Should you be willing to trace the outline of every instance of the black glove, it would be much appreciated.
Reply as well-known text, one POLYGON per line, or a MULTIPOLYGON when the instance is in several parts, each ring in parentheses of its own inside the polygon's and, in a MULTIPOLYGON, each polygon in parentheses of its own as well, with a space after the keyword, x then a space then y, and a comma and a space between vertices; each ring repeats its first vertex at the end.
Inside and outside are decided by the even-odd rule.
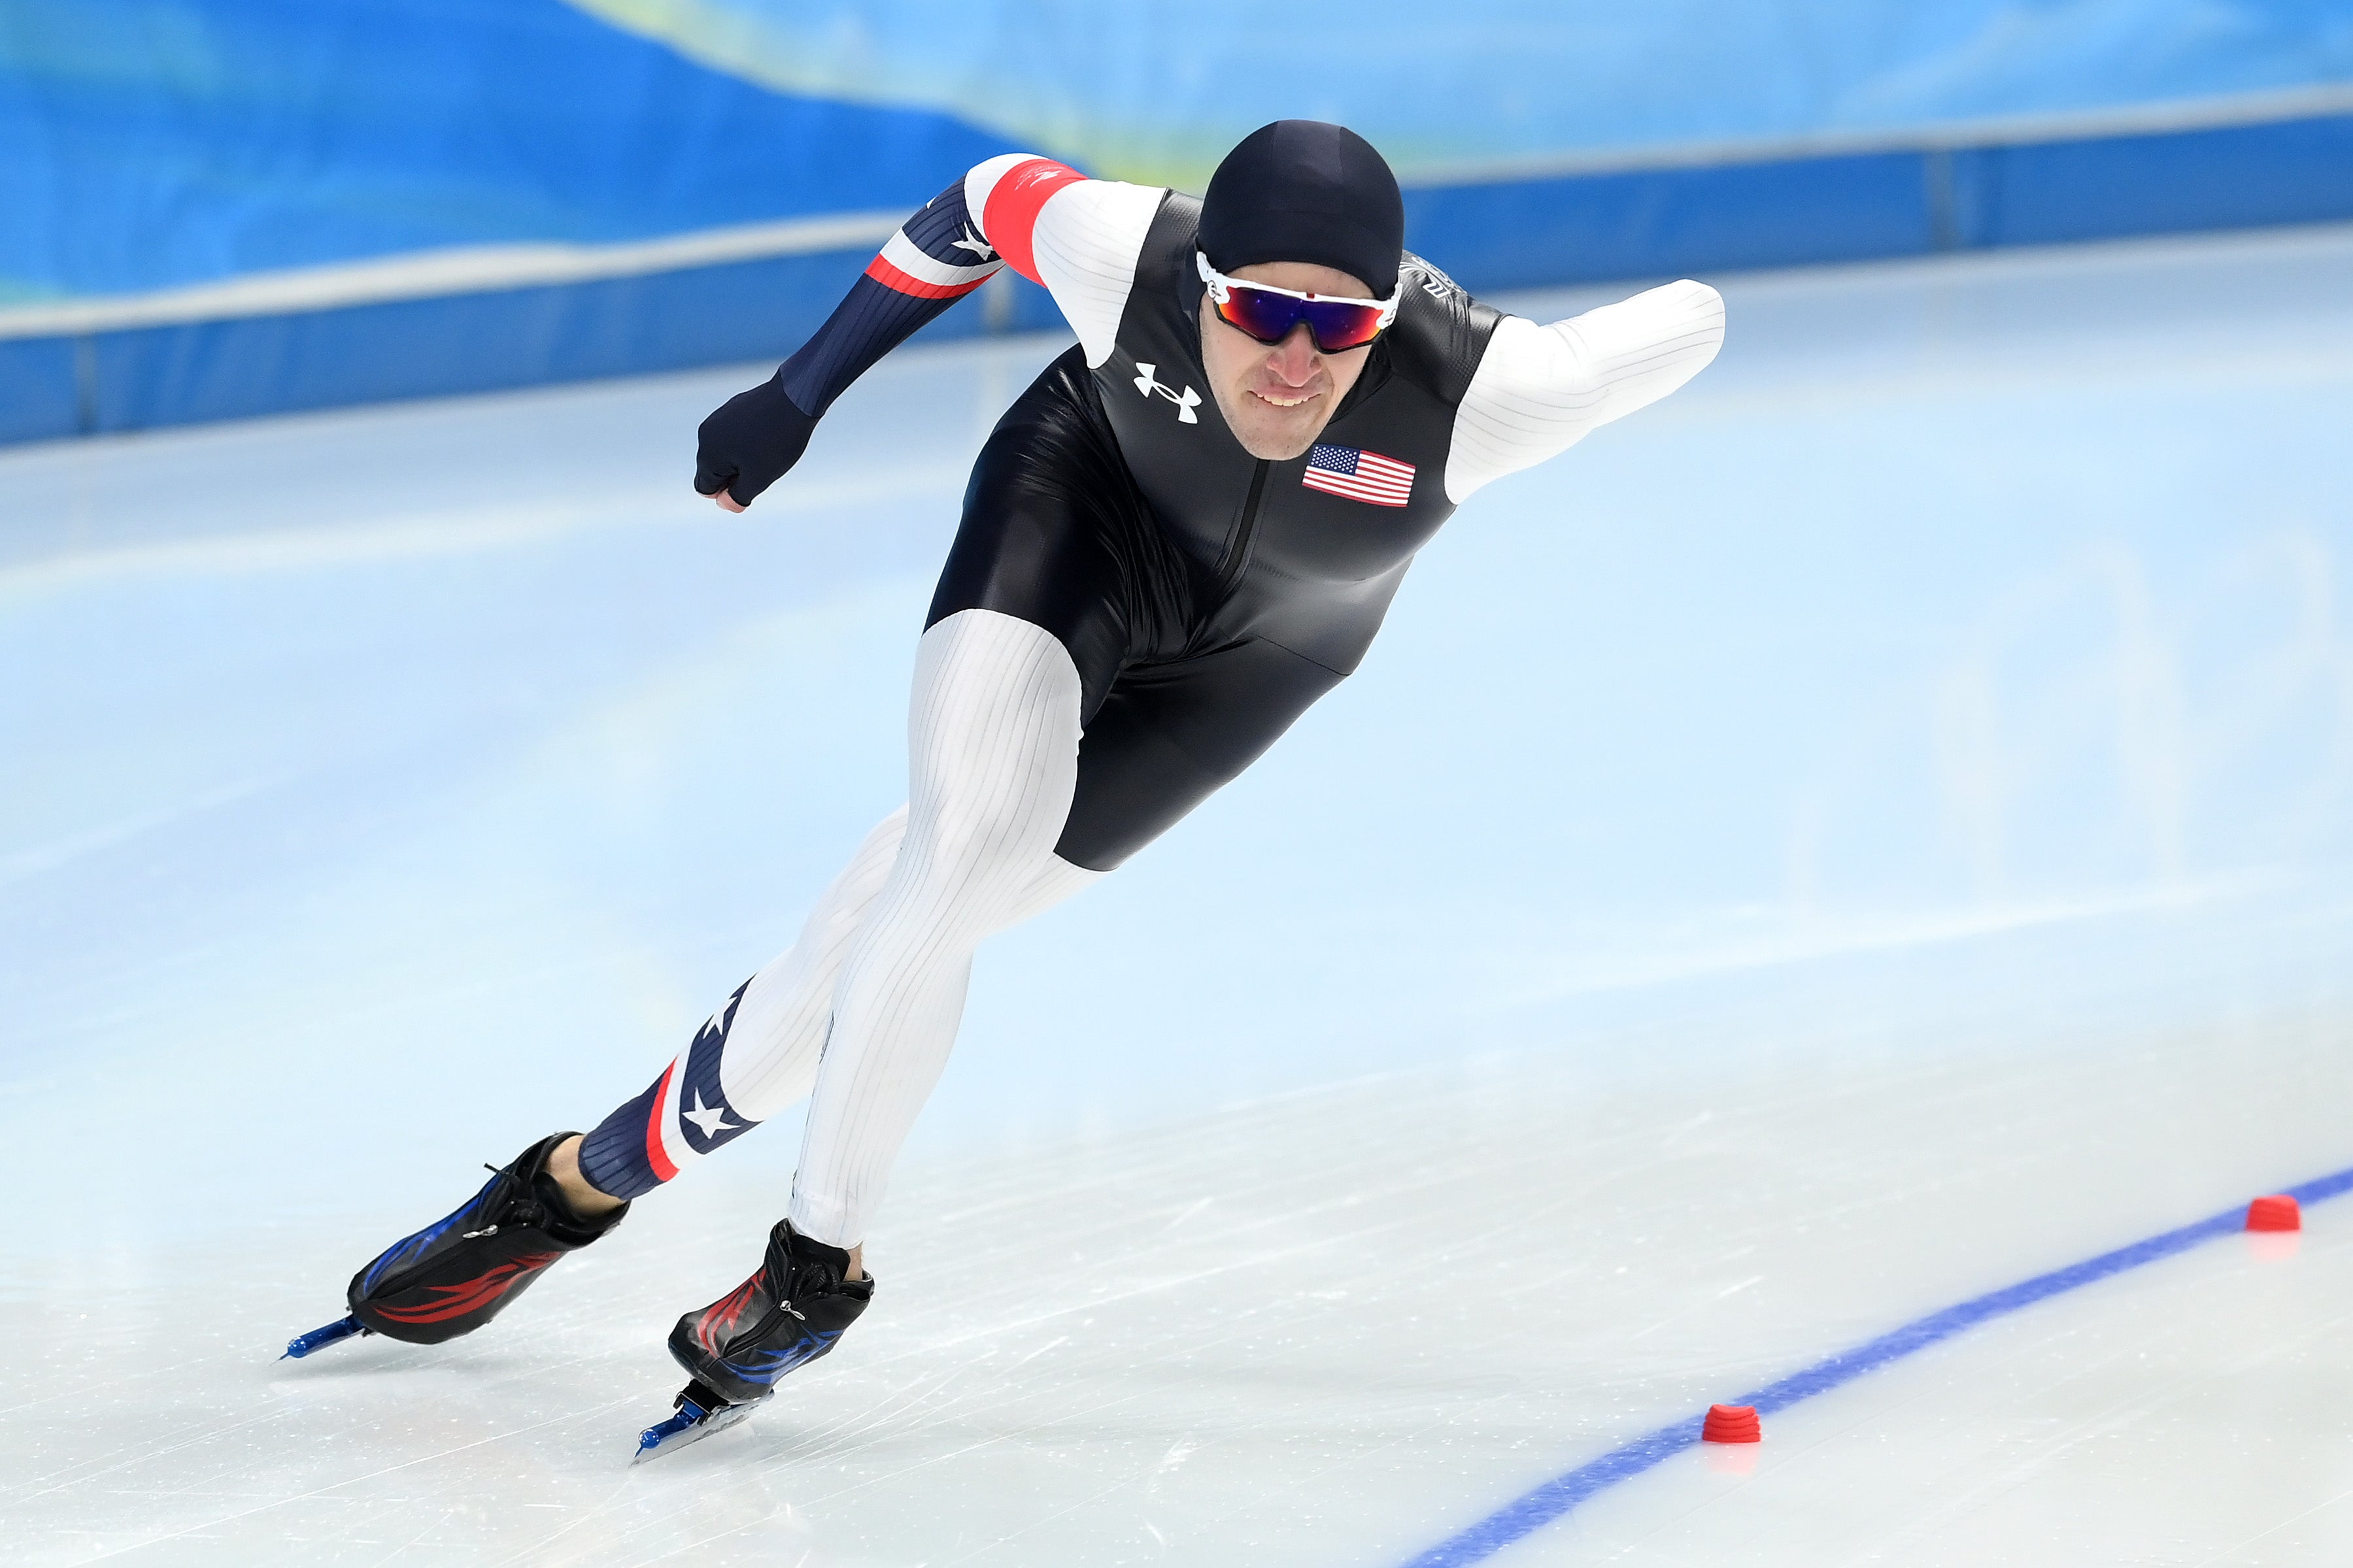
POLYGON ((790 401, 781 384, 779 376, 731 398, 700 425, 695 489, 703 496, 714 495, 723 487, 739 505, 746 505, 796 464, 805 449, 817 422, 790 401))

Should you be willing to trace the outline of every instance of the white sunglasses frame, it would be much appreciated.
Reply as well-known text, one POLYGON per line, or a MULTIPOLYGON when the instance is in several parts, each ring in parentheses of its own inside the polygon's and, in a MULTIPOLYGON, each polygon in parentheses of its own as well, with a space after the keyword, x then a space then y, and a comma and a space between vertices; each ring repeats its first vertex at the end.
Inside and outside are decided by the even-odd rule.
MULTIPOLYGON (((1197 267, 1214 303, 1225 304, 1231 288, 1244 288, 1304 300, 1376 307, 1381 311, 1377 331, 1386 331, 1394 322, 1400 307, 1404 290, 1402 271, 1391 295, 1385 300, 1317 294, 1285 289, 1268 284, 1230 278, 1218 271, 1208 260, 1205 252, 1196 248, 1197 267)), ((1317 344, 1318 353, 1334 352, 1324 350, 1317 344)), ((1309 341, 1314 342, 1312 327, 1309 341)), ((1369 340, 1358 348, 1369 346, 1369 340)))

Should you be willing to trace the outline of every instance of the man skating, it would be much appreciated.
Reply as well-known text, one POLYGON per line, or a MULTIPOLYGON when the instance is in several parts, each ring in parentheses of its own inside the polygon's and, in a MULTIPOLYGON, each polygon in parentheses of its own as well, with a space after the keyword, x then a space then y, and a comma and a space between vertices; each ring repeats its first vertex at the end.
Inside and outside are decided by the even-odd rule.
POLYGON ((600 1237, 640 1194, 807 1095, 811 1100, 790 1206, 744 1286, 677 1322, 669 1346, 693 1380, 648 1448, 712 1431, 765 1396, 784 1372, 828 1352, 872 1297, 860 1247, 893 1160, 952 1048, 976 945, 1104 876, 1243 769, 1362 658, 1415 552, 1468 495, 1675 389, 1711 360, 1722 338, 1722 301, 1703 284, 1678 282, 1549 327, 1493 311, 1402 247, 1402 202, 1388 166, 1361 137, 1317 121, 1279 121, 1249 136, 1221 163, 1204 198, 1082 176, 1051 161, 1009 154, 977 166, 905 223, 823 328, 765 384, 732 400, 703 423, 695 488, 739 511, 794 464, 833 398, 881 355, 1005 264, 1049 288, 1080 339, 1016 403, 984 446, 920 644, 910 714, 910 801, 871 831, 787 952, 737 989, 648 1089, 588 1131, 537 1142, 455 1214, 386 1250, 351 1282, 352 1318, 298 1342, 297 1354, 359 1328, 428 1343, 479 1328, 561 1254, 600 1237))

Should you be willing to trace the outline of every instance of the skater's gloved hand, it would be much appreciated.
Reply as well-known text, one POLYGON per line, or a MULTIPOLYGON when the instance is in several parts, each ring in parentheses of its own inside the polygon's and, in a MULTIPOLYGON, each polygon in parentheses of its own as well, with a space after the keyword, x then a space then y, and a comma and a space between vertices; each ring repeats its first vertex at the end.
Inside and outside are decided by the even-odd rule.
POLYGON ((765 383, 731 398, 700 425, 694 488, 729 511, 740 511, 799 460, 817 422, 791 402, 776 377, 765 383))

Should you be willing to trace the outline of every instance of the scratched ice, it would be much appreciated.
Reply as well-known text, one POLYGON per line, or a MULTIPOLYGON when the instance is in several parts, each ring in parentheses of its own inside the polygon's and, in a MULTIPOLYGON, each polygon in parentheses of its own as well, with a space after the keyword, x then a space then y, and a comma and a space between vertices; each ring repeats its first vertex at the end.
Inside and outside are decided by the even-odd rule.
MULTIPOLYGON (((882 1290, 860 1330, 745 1426, 633 1472, 632 1436, 677 1387, 661 1333, 748 1270, 790 1177, 792 1116, 698 1169, 477 1338, 432 1352, 369 1340, 276 1364, 285 1337, 335 1315, 352 1267, 466 1191, 468 1171, 633 1093, 738 979, 786 941, 809 895, 896 795, 912 642, 977 441, 1053 341, 903 353, 842 401, 801 472, 742 521, 684 494, 691 424, 750 370, 0 452, 0 1126, 16 1193, 0 1244, 0 1540, 25 1563, 1307 1563, 1403 1565, 1638 1436, 1936 1310, 2353 1163, 2353 619, 2342 434, 2353 422, 2353 235, 2339 229, 1723 280, 1733 315, 1724 360, 1681 396, 1477 499, 1426 553, 1368 664, 1250 774, 1113 879, 984 952, 966 1035, 871 1247, 882 1290)), ((2314 1204, 2293 1243, 2230 1235, 1977 1328, 1772 1415, 1757 1451, 1681 1451, 1492 1552, 1496 1563, 2341 1563, 2353 1554, 2353 1197, 2314 1204)))

